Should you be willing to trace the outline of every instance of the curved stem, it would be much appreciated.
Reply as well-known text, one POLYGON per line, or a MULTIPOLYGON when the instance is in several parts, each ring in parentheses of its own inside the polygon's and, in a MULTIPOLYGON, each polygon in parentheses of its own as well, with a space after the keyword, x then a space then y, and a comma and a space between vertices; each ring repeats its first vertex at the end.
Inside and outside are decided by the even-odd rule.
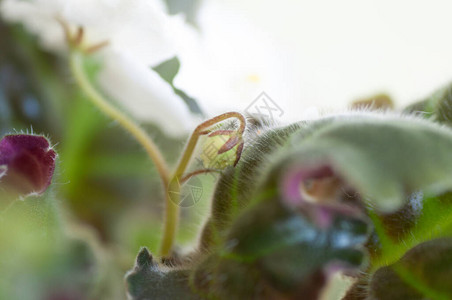
POLYGON ((182 176, 185 171, 190 160, 196 145, 200 136, 204 134, 207 134, 206 130, 214 125, 218 123, 226 120, 230 118, 237 118, 240 123, 238 131, 239 134, 242 135, 245 129, 246 121, 243 115, 239 113, 235 112, 228 112, 208 120, 197 126, 189 140, 185 149, 183 155, 173 176, 173 178, 182 176))
POLYGON ((166 162, 158 148, 143 129, 105 99, 103 97, 93 86, 87 77, 83 65, 83 54, 75 50, 70 53, 70 68, 79 86, 86 94, 93 104, 95 104, 101 111, 114 120, 115 120, 139 142, 144 148, 149 156, 156 166, 157 170, 165 188, 168 186, 169 180, 169 172, 166 162))
POLYGON ((164 233, 160 249, 160 256, 169 256, 173 245, 179 219, 179 213, 180 209, 179 205, 180 199, 180 191, 183 175, 190 161, 200 136, 210 133, 206 130, 218 123, 234 117, 239 120, 240 124, 238 130, 238 132, 241 136, 245 130, 246 124, 245 118, 242 114, 235 112, 228 112, 208 120, 197 126, 190 138, 185 148, 182 156, 174 173, 170 178, 167 192, 166 203, 166 212, 164 228, 164 233))
POLYGON ((83 55, 80 51, 73 50, 70 55, 70 67, 80 88, 85 92, 93 104, 94 104, 109 117, 115 120, 137 140, 145 149, 147 153, 156 166, 165 189, 165 203, 166 207, 162 242, 160 248, 160 256, 169 256, 174 242, 179 220, 179 206, 182 177, 189 163, 198 140, 200 136, 208 133, 207 129, 216 124, 230 118, 237 118, 240 123, 238 130, 239 135, 243 134, 246 124, 246 120, 240 113, 234 112, 229 112, 213 118, 199 125, 195 130, 189 140, 174 174, 170 177, 166 162, 158 148, 142 128, 109 102, 96 90, 89 80, 83 68, 83 55))
POLYGON ((165 202, 165 214, 164 221, 163 234, 160 246, 159 252, 159 256, 164 257, 170 256, 171 252, 176 236, 179 220, 180 208, 179 206, 181 189, 181 185, 180 181, 172 178, 169 183, 168 187, 166 191, 165 202))

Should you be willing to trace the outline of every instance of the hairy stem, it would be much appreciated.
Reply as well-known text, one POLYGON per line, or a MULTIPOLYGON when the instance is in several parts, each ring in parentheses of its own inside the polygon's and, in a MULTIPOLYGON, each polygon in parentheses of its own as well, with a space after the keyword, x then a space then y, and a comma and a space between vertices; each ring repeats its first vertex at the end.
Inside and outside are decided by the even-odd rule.
POLYGON ((101 111, 111 118, 116 121, 128 132, 142 145, 153 162, 156 166, 157 170, 165 188, 168 186, 169 178, 169 171, 166 162, 158 148, 152 140, 143 129, 126 115, 114 106, 101 95, 94 87, 89 80, 84 70, 83 63, 83 54, 75 50, 71 52, 70 59, 70 68, 79 86, 86 94, 92 103, 98 107, 101 111))
POLYGON ((166 200, 166 212, 164 228, 164 233, 160 249, 160 256, 169 256, 173 245, 179 220, 179 213, 180 209, 179 205, 180 199, 180 189, 183 182, 183 176, 190 161, 200 136, 209 133, 207 130, 214 125, 231 118, 235 118, 239 120, 240 124, 237 132, 242 135, 245 129, 246 123, 244 116, 236 112, 229 112, 208 120, 199 125, 194 131, 189 140, 185 148, 181 158, 175 171, 171 177, 169 183, 166 200))
POLYGON ((90 82, 83 66, 83 53, 74 49, 70 55, 70 68, 79 86, 86 94, 92 103, 98 107, 101 111, 114 120, 115 120, 139 142, 144 148, 156 167, 162 181, 165 191, 165 203, 166 207, 162 240, 160 248, 159 256, 169 256, 175 240, 179 219, 179 206, 181 186, 184 180, 183 175, 190 161, 197 143, 200 136, 208 133, 209 128, 218 123, 230 118, 235 118, 239 120, 240 124, 238 130, 239 134, 243 134, 246 122, 244 117, 240 114, 236 112, 232 112, 226 113, 211 119, 199 125, 195 130, 189 140, 174 174, 170 176, 166 162, 158 148, 142 128, 103 97, 90 82))

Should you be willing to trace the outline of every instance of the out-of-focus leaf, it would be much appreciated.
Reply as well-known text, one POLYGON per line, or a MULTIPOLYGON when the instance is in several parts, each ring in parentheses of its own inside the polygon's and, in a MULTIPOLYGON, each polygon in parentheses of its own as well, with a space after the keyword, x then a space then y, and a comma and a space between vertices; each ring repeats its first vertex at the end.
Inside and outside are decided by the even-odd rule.
POLYGON ((165 81, 172 85, 174 80, 174 79, 179 71, 180 67, 180 62, 178 58, 176 57, 172 57, 174 58, 169 59, 154 67, 153 70, 157 72, 165 81))
POLYGON ((43 51, 39 48, 32 36, 24 31, 22 27, 14 25, 7 25, 0 20, 0 68, 0 135, 9 132, 13 129, 20 130, 20 129, 29 130, 31 124, 33 129, 39 132, 51 133, 53 137, 57 137, 61 131, 61 122, 62 116, 58 113, 63 103, 70 95, 69 91, 62 84, 58 62, 54 56, 43 51))
POLYGON ((452 189, 452 152, 452 131, 444 127, 419 119, 394 116, 387 116, 378 114, 332 117, 329 121, 325 120, 323 126, 312 129, 301 129, 297 135, 291 140, 294 149, 292 153, 283 158, 283 162, 278 165, 279 172, 273 174, 280 179, 283 174, 314 167, 326 165, 330 166, 338 176, 344 180, 347 185, 355 189, 368 204, 380 211, 389 213, 401 208, 406 202, 407 195, 420 189, 428 197, 437 195, 452 189))
POLYGON ((369 287, 369 299, 383 299, 387 300, 398 299, 452 299, 452 238, 445 238, 443 239, 435 239, 421 244, 408 251, 398 262, 390 266, 379 269, 372 277, 369 287))
POLYGON ((452 84, 443 89, 443 90, 439 91, 437 97, 441 100, 438 100, 438 103, 436 109, 437 121, 441 123, 446 123, 444 124, 452 125, 452 84))
POLYGON ((180 60, 176 57, 175 57, 163 62, 157 66, 153 67, 153 70, 157 72, 166 82, 170 84, 175 94, 176 94, 183 100, 190 110, 192 112, 199 115, 203 116, 204 114, 201 109, 196 100, 188 95, 183 91, 174 86, 173 82, 175 77, 179 71, 180 67, 180 60))
MULTIPOLYGON (((149 267, 139 263, 128 278, 131 295, 138 297, 162 292, 159 287, 169 284, 176 291, 187 288, 187 276, 190 272, 190 285, 201 297, 222 299, 283 298, 317 297, 322 290, 329 276, 338 270, 359 271, 366 265, 364 245, 367 241, 368 228, 363 202, 370 208, 370 212, 388 216, 397 212, 409 203, 422 205, 414 201, 416 192, 422 192, 422 197, 433 198, 452 189, 452 153, 452 133, 448 128, 416 118, 374 113, 336 116, 267 131, 263 130, 254 136, 249 136, 241 160, 235 168, 226 169, 219 181, 213 198, 212 215, 206 224, 201 240, 199 252, 191 264, 178 273, 164 272, 148 257, 149 267), (333 199, 332 203, 307 202, 301 198, 299 171, 318 178, 318 170, 329 170, 341 180, 341 187, 358 192, 354 203, 342 202, 342 198, 333 199), (162 281, 166 278, 180 278, 176 282, 162 281)), ((423 219, 417 214, 407 215, 408 230, 417 227, 411 222, 412 217, 423 219)), ((403 237, 410 232, 401 231, 397 237, 403 237)), ((381 239, 375 243, 383 243, 381 239)), ((147 256, 141 252, 139 256, 147 256)))
POLYGON ((261 128, 255 128, 262 133, 247 136, 245 140, 245 147, 240 159, 236 167, 224 170, 216 185, 213 198, 211 218, 206 224, 203 231, 200 242, 202 250, 208 250, 217 246, 225 238, 225 232, 230 226, 232 221, 249 205, 261 182, 263 180, 261 170, 265 168, 274 155, 283 149, 287 141, 294 132, 299 129, 299 125, 292 125, 290 126, 268 130, 261 128))
POLYGON ((62 230, 62 223, 57 214, 56 202, 48 191, 47 193, 37 199, 32 197, 15 203, 0 215, 0 299, 22 299, 26 300, 43 299, 87 299, 97 283, 98 267, 92 250, 83 240, 68 238, 62 230))
MULTIPOLYGON (((250 200, 265 188, 264 180, 275 180, 279 190, 284 184, 284 178, 288 173, 313 167, 329 165, 346 186, 352 188, 359 193, 360 200, 385 213, 394 212, 406 203, 409 195, 422 189, 425 197, 435 196, 452 188, 452 180, 449 175, 452 171, 452 134, 448 129, 420 119, 392 115, 362 113, 343 115, 298 124, 265 132, 256 137, 252 141, 246 140, 244 153, 236 168, 232 168, 224 172, 218 183, 213 200, 211 220, 207 224, 201 240, 203 247, 216 244, 224 237, 221 232, 228 228, 235 215, 249 205, 250 200)), ((294 190, 298 193, 299 182, 294 179, 294 190)))
MULTIPOLYGON (((100 112, 86 99, 84 93, 74 93, 73 98, 69 100, 71 107, 67 118, 66 131, 60 146, 61 168, 63 177, 60 192, 61 197, 68 200, 71 210, 83 221, 95 227, 100 234, 101 238, 107 241, 111 241, 116 233, 111 223, 122 217, 126 210, 133 210, 136 206, 145 203, 161 203, 162 199, 161 186, 154 166, 140 145, 127 133, 120 127, 111 125, 111 121, 100 112), (132 163, 126 158, 132 158, 132 163)), ((152 132, 154 141, 164 149, 171 149, 165 152, 166 158, 170 161, 174 161, 180 141, 168 139, 155 127, 146 127, 147 132, 152 132)), ((90 78, 95 78, 99 68, 99 61, 94 58, 90 58, 84 61, 85 68, 90 78)), ((153 206, 145 208, 152 216, 153 206)), ((136 250, 131 251, 131 263, 133 260, 133 254, 136 250)))
POLYGON ((198 9, 199 4, 199 0, 166 0, 167 7, 170 14, 178 14, 182 13, 184 14, 187 21, 188 22, 194 25, 196 25, 196 17, 198 9))
POLYGON ((368 237, 368 230, 367 223, 362 218, 344 215, 339 212, 335 212, 334 220, 329 228, 319 228, 315 222, 303 211, 294 211, 284 207, 278 199, 273 198, 262 202, 252 207, 241 215, 233 225, 224 243, 223 248, 209 258, 197 268, 192 276, 192 285, 202 293, 214 298, 227 299, 271 298, 271 295, 280 295, 291 299, 303 296, 307 298, 312 298, 318 295, 330 276, 336 271, 345 269, 356 270, 365 262, 364 244, 368 237))
MULTIPOLYGON (((322 255, 316 247, 322 248, 321 243, 328 241, 328 245, 332 248, 330 250, 333 255, 335 250, 340 249, 349 245, 356 246, 362 244, 366 241, 368 232, 367 225, 362 219, 354 218, 348 218, 338 215, 334 217, 334 221, 329 228, 318 228, 313 221, 308 219, 309 217, 297 212, 291 211, 284 208, 276 201, 266 201, 254 207, 235 222, 226 239, 226 248, 221 255, 242 261, 252 262, 282 248, 290 248, 300 245, 310 251, 317 252, 317 254, 322 255)), ((286 259, 281 256, 280 261, 286 259)))
POLYGON ((355 101, 351 104, 351 108, 355 109, 372 110, 392 110, 394 109, 394 105, 393 101, 389 95, 382 93, 381 94, 377 94, 372 96, 372 97, 361 99, 359 99, 355 101))
POLYGON ((188 270, 162 270, 146 248, 142 248, 137 257, 135 267, 126 277, 129 298, 134 300, 159 299, 185 299, 189 300, 202 299, 192 292, 188 284, 188 270))
MULTIPOLYGON (((421 243, 435 238, 448 237, 452 237, 452 193, 449 192, 439 196, 425 199, 420 195, 421 198, 415 200, 416 214, 408 215, 403 216, 406 211, 401 211, 397 213, 398 217, 392 220, 393 224, 387 224, 387 216, 375 216, 374 223, 378 230, 379 245, 383 247, 379 252, 372 260, 372 269, 374 270, 388 264, 394 263, 398 260, 410 249, 421 243), (407 225, 407 221, 411 223, 407 225)), ((414 199, 410 199, 411 204, 414 199)), ((370 246, 372 249, 375 245, 370 246)))
POLYGON ((405 112, 419 114, 427 118, 431 118, 435 121, 446 124, 452 126, 452 84, 450 84, 432 94, 431 96, 424 100, 420 101, 405 108, 405 112))

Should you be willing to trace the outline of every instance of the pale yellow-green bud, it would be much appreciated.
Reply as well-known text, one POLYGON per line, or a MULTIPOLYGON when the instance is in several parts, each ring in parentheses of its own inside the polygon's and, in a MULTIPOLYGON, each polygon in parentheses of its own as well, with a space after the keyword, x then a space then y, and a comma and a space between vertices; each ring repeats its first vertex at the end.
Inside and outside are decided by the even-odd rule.
POLYGON ((202 151, 200 157, 203 162, 204 168, 215 169, 223 169, 229 166, 235 165, 238 161, 240 157, 243 146, 243 142, 242 138, 235 133, 235 132, 224 130, 222 131, 214 132, 208 136, 206 140, 202 146, 202 151))

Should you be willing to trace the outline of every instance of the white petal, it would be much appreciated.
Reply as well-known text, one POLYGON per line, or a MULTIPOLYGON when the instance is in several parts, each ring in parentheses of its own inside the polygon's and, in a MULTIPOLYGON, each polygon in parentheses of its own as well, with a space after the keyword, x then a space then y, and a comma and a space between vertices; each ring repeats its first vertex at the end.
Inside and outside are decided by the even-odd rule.
POLYGON ((9 0, 4 0, 0 5, 0 11, 2 16, 9 22, 21 22, 28 31, 39 36, 42 44, 46 49, 59 51, 66 49, 64 39, 63 31, 61 27, 55 19, 59 12, 58 1, 48 0, 27 1, 9 0))
POLYGON ((228 110, 245 110, 262 92, 266 92, 283 110, 288 111, 285 115, 295 119, 296 110, 289 110, 289 104, 298 101, 300 96, 298 80, 293 61, 295 57, 238 14, 227 10, 221 3, 206 2, 199 14, 201 41, 197 44, 195 40, 192 47, 180 52, 181 70, 175 81, 175 85, 179 87, 200 101, 200 105, 210 115, 218 114, 228 110))
POLYGON ((135 117, 144 122, 152 122, 160 126, 168 134, 174 136, 180 136, 185 135, 193 129, 198 121, 190 112, 182 99, 175 95, 170 86, 160 78, 158 74, 148 67, 138 62, 132 57, 126 56, 122 53, 109 52, 105 57, 103 68, 99 76, 99 83, 106 93, 115 100, 135 117))
POLYGON ((110 45, 99 54, 104 58, 105 64, 100 74, 99 81, 104 91, 139 120, 159 124, 168 134, 175 135, 187 134, 199 120, 193 116, 184 102, 174 93, 169 85, 161 79, 159 75, 150 68, 175 55, 179 37, 184 35, 186 25, 179 16, 169 16, 165 11, 165 6, 161 0, 39 0, 30 1, 6 0, 1 3, 1 13, 7 20, 22 22, 28 30, 37 35, 44 46, 50 50, 67 51, 66 44, 61 26, 56 20, 57 15, 70 24, 73 30, 78 26, 83 26, 85 30, 85 45, 94 44, 108 40, 110 45))

